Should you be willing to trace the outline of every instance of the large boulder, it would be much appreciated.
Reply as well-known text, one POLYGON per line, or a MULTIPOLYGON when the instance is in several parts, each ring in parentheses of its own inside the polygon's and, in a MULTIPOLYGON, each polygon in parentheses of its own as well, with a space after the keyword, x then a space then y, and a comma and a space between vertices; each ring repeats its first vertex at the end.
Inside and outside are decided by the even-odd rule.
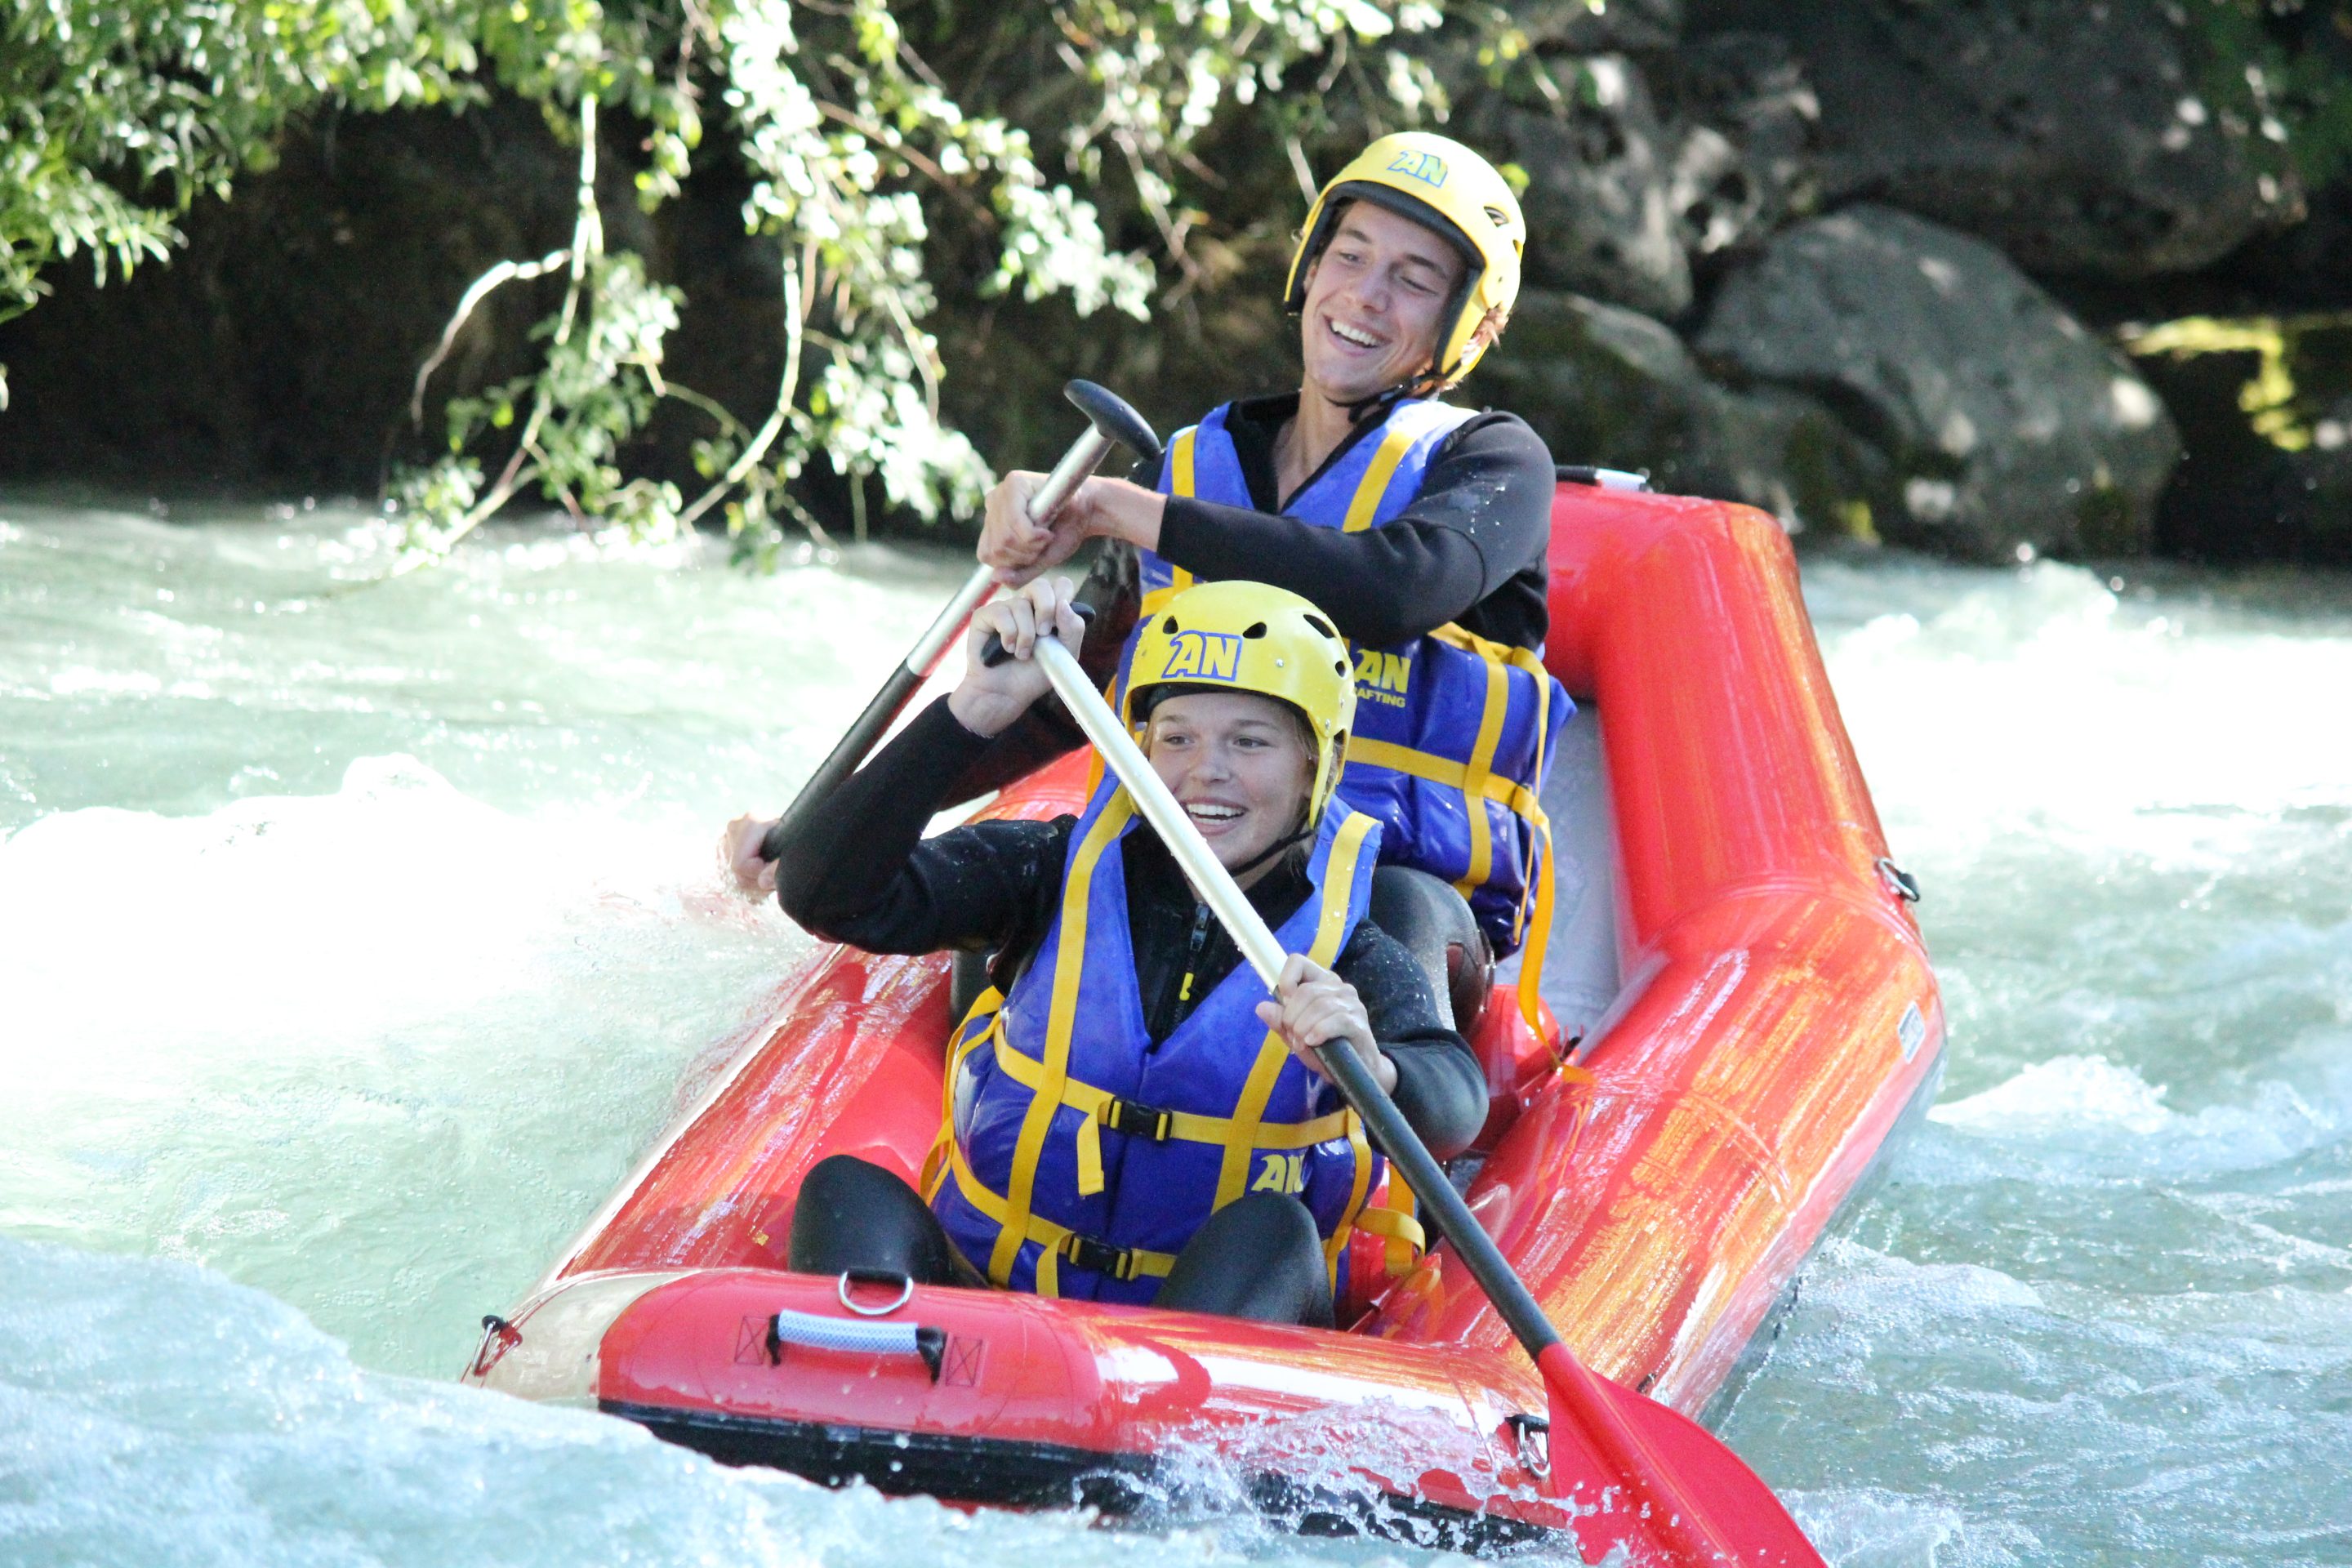
POLYGON ((1774 238, 1753 265, 1725 281, 1695 342, 1701 357, 1743 384, 1802 391, 1822 400, 1893 461, 1900 502, 1874 520, 1884 537, 1968 559, 2012 559, 2021 549, 2079 555, 2135 554, 2147 547, 2156 500, 2179 458, 2180 439, 2162 404, 2120 353, 2090 334, 1999 252, 1980 242, 1894 209, 1864 205, 1793 226, 1774 238))
POLYGON ((1640 68, 1622 56, 1595 56, 1553 62, 1569 89, 1555 100, 1529 108, 1502 94, 1480 96, 1465 109, 1457 134, 1525 169, 1532 181, 1522 200, 1528 225, 1527 277, 1535 286, 1572 290, 1658 316, 1679 315, 1693 300, 1692 273, 1671 195, 1676 139, 1660 121, 1640 68))
POLYGON ((1577 0, 1507 0, 1498 9, 1536 51, 1562 50, 1581 53, 1630 50, 1654 50, 1674 47, 1683 31, 1683 0, 1614 0, 1598 5, 1577 0))
POLYGON ((1811 215, 1819 198, 1809 153, 1819 116, 1819 103, 1801 62, 1784 41, 1768 35, 1742 33, 1695 41, 1650 62, 1650 79, 1659 113, 1675 129, 1668 197, 1685 248, 1705 278, 1710 259, 1752 246, 1794 218, 1811 215))
POLYGON ((1776 513, 1792 531, 1853 531, 1869 514, 1870 500, 1885 491, 1887 464, 1820 402, 1801 393, 1769 386, 1745 393, 1712 384, 1678 337, 1664 324, 1633 311, 1561 291, 1531 290, 1523 295, 1508 333, 1465 388, 1465 398, 1518 413, 1543 436, 1559 461, 1646 471, 1660 489, 1748 502, 1776 513))
MULTIPOLYGON (((470 282, 499 259, 531 259, 567 244, 576 206, 577 153, 558 143, 532 107, 503 99, 457 116, 438 110, 323 115, 288 132, 274 168, 239 182, 233 200, 203 199, 185 220, 186 247, 102 289, 82 266, 55 269, 55 297, 0 329, 0 362, 10 366, 11 407, 0 419, 0 476, 110 479, 152 487, 270 485, 348 494, 374 491, 390 458, 440 450, 439 399, 525 372, 538 357, 526 334, 562 298, 562 277, 509 284, 483 301, 433 382, 424 430, 413 429, 406 411, 414 378, 470 282)), ((608 158, 604 210, 614 247, 649 243, 621 157, 608 158)))
MULTIPOLYGON (((1457 47, 1450 60, 1459 110, 1450 130, 1527 171, 1528 280, 1670 320, 1686 313, 1711 258, 1753 244, 1815 203, 1809 147, 1817 105, 1800 62, 1786 43, 1765 35, 1715 39, 1634 55, 1572 49, 1553 39, 1578 32, 1564 20, 1549 31, 1530 31, 1535 58, 1495 85, 1457 47)), ((1595 14, 1572 6, 1553 8, 1570 19, 1595 14)), ((1638 30, 1614 5, 1602 15, 1638 30)))
POLYGON ((1694 38, 1728 32, 1773 34, 1796 51, 1819 98, 1821 115, 1814 164, 1827 200, 1884 200, 1990 239, 2027 268, 2127 279, 2201 268, 2268 225, 2293 219, 2300 202, 2284 161, 2243 115, 2200 94, 2195 46, 2166 0, 1972 0, 1968 4, 1924 4, 1910 0, 1690 0, 1686 26, 1694 38))

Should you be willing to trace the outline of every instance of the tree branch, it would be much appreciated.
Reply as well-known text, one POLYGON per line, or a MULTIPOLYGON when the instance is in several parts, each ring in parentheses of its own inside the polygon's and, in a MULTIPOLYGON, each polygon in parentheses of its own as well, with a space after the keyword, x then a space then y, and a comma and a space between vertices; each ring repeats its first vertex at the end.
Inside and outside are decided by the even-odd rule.
POLYGON ((776 402, 767 420, 723 475, 679 515, 680 526, 690 527, 760 463, 787 421, 796 396, 803 337, 799 269, 793 257, 783 258, 783 310, 786 346, 785 362, 776 402))

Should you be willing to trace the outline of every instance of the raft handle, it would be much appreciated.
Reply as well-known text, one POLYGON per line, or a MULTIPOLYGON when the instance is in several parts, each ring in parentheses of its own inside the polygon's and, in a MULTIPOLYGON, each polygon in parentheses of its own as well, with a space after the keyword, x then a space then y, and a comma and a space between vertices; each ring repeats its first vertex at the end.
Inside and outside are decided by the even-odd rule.
POLYGON ((1874 861, 1874 868, 1891 894, 1902 901, 1916 904, 1921 901, 1923 896, 1916 878, 1905 870, 1890 857, 1882 856, 1874 861))
POLYGON ((1513 1433, 1518 1463, 1539 1482, 1549 1481, 1551 1468, 1549 1447, 1549 1419, 1545 1416, 1514 1413, 1506 1418, 1505 1426, 1513 1433))
POLYGON ((940 1380, 947 1332, 937 1327, 849 1321, 780 1309, 769 1323, 768 1348, 772 1364, 781 1364, 786 1345, 855 1354, 918 1356, 926 1363, 932 1384, 940 1380))

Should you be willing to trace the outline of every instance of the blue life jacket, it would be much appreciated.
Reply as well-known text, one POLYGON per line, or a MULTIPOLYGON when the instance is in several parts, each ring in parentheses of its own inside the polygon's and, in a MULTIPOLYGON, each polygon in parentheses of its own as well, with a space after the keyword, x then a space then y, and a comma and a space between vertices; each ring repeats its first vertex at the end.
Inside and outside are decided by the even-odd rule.
MULTIPOLYGON (((1528 946, 1521 1003, 1533 1022, 1533 990, 1551 919, 1550 831, 1539 797, 1573 703, 1533 652, 1486 640, 1450 624, 1410 643, 1385 648, 1357 647, 1357 715, 1338 793, 1348 805, 1381 823, 1381 858, 1426 871, 1457 887, 1501 957, 1528 946)), ((1352 532, 1393 521, 1417 497, 1435 448, 1473 415, 1433 401, 1403 400, 1285 507, 1285 515, 1313 525, 1352 532)), ((1232 405, 1225 404, 1169 442, 1159 486, 1162 493, 1255 510, 1227 424, 1232 405)), ((1192 574, 1146 551, 1140 565, 1146 615, 1194 581, 1192 574)))
MULTIPOLYGON (((1185 1243, 1212 1213, 1253 1190, 1296 1194, 1314 1214, 1336 1289, 1346 1241, 1383 1163, 1370 1147, 1358 1117, 1254 1015, 1270 993, 1245 962, 1235 966, 1162 1041, 1147 1037, 1132 952, 1119 840, 1140 821, 1115 778, 1097 789, 1071 834, 1059 910, 1029 967, 1003 997, 992 987, 973 1005, 952 1041, 941 1135, 925 1174, 925 1193, 959 1251, 994 1284, 1045 1295, 1148 1304, 1185 1243)), ((1284 948, 1329 968, 1365 911, 1380 829, 1370 819, 1336 805, 1325 812, 1306 870, 1314 890, 1276 933, 1284 948)))

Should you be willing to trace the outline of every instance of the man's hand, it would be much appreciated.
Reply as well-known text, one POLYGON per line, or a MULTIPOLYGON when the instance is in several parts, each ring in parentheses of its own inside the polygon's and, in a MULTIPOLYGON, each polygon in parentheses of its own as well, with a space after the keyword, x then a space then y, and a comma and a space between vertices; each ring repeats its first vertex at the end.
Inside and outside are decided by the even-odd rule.
POLYGON ((1080 510, 1068 501, 1043 522, 1029 517, 1030 503, 1046 476, 1032 471, 1017 470, 1007 475, 988 494, 982 531, 977 552, 980 561, 996 569, 998 582, 1019 587, 1069 558, 1086 540, 1080 510))
POLYGON ((1392 1091, 1398 1079, 1395 1066, 1377 1047, 1361 998, 1351 984, 1301 955, 1288 957, 1275 990, 1275 999, 1257 1005, 1256 1015, 1263 1024, 1281 1035, 1293 1052, 1312 1072, 1322 1073, 1314 1047, 1344 1040, 1360 1057, 1384 1093, 1392 1091))
POLYGON ((746 892, 761 896, 773 894, 777 887, 778 864, 761 858, 761 846, 776 819, 760 819, 747 813, 726 825, 719 845, 719 858, 738 887, 746 892))
POLYGON ((1029 518, 1029 505, 1045 476, 1017 470, 1003 479, 989 493, 978 559, 995 569, 999 582, 1022 586, 1070 558, 1088 537, 1121 539, 1144 549, 1157 549, 1166 499, 1156 492, 1120 479, 1092 478, 1079 484, 1052 516, 1041 522, 1029 518))

